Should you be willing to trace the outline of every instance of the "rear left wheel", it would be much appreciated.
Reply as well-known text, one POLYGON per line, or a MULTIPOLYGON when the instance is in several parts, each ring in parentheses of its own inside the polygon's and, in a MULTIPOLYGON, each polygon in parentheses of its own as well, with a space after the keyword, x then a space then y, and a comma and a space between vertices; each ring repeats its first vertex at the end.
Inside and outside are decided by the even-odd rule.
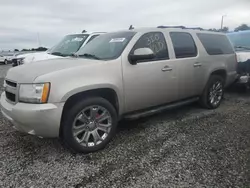
POLYGON ((223 98, 224 92, 224 81, 223 77, 222 77, 218 75, 212 75, 209 80, 205 89, 201 97, 200 98, 200 104, 204 107, 209 109, 213 109, 218 108, 223 98))
POLYGON ((64 118, 65 122, 62 123, 62 134, 65 144, 75 151, 80 152, 87 153, 96 151, 104 148, 115 134, 116 130, 117 122, 117 113, 115 109, 112 104, 107 101, 106 99, 98 97, 94 97, 92 98, 88 98, 78 102, 66 113, 64 118))
POLYGON ((8 63, 8 61, 6 60, 4 62, 6 66, 8 63))

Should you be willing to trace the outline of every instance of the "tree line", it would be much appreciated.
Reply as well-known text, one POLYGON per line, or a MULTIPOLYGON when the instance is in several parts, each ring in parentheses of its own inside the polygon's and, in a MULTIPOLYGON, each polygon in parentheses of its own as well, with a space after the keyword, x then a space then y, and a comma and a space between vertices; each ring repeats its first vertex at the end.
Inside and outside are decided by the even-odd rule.
MULTIPOLYGON (((237 32, 238 31, 250 30, 250 26, 249 26, 246 24, 241 24, 240 26, 236 27, 233 31, 237 32)), ((222 32, 229 32, 229 27, 224 27, 221 29, 215 29, 217 28, 208 29, 209 31, 222 32)))
MULTIPOLYGON (((23 52, 28 51, 45 51, 49 49, 45 47, 38 47, 38 48, 24 49, 20 50, 21 51, 25 51, 23 52)), ((15 52, 18 52, 19 50, 18 49, 14 49, 15 52)))

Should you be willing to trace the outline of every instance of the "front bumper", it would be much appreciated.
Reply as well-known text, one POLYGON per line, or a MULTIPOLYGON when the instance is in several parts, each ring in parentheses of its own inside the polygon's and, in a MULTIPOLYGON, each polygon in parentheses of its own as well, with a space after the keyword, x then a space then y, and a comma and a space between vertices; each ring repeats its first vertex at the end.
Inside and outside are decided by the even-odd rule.
POLYGON ((1 96, 0 103, 1 111, 4 117, 11 122, 16 129, 22 132, 26 132, 26 133, 38 136, 45 137, 59 137, 59 133, 61 117, 63 109, 64 103, 59 103, 51 104, 53 103, 45 104, 32 104, 22 103, 12 104, 6 101, 5 91, 1 96))

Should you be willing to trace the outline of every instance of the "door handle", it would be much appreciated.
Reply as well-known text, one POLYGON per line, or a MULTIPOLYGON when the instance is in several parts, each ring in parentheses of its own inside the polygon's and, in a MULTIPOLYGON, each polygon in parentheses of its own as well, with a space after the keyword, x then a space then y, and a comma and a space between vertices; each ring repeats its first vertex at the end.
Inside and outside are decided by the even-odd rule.
POLYGON ((172 68, 168 66, 166 66, 161 70, 164 72, 168 71, 172 71, 172 68))
POLYGON ((196 67, 201 67, 203 65, 201 63, 197 62, 196 64, 195 62, 193 66, 196 67))

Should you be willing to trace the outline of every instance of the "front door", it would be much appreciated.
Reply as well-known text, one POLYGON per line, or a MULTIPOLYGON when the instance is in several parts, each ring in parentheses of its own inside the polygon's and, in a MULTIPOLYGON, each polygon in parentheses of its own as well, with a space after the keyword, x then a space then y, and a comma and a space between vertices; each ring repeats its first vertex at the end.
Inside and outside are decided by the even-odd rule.
POLYGON ((149 33, 143 34, 135 44, 130 52, 133 54, 134 50, 141 48, 150 48, 156 54, 156 58, 154 60, 138 62, 136 65, 132 65, 128 62, 128 58, 124 56, 122 60, 123 66, 124 89, 125 97, 125 111, 128 112, 143 109, 150 107, 156 106, 162 104, 175 100, 175 95, 177 90, 176 79, 176 68, 174 63, 169 59, 168 50, 167 44, 163 33, 159 32, 151 32, 149 33))

